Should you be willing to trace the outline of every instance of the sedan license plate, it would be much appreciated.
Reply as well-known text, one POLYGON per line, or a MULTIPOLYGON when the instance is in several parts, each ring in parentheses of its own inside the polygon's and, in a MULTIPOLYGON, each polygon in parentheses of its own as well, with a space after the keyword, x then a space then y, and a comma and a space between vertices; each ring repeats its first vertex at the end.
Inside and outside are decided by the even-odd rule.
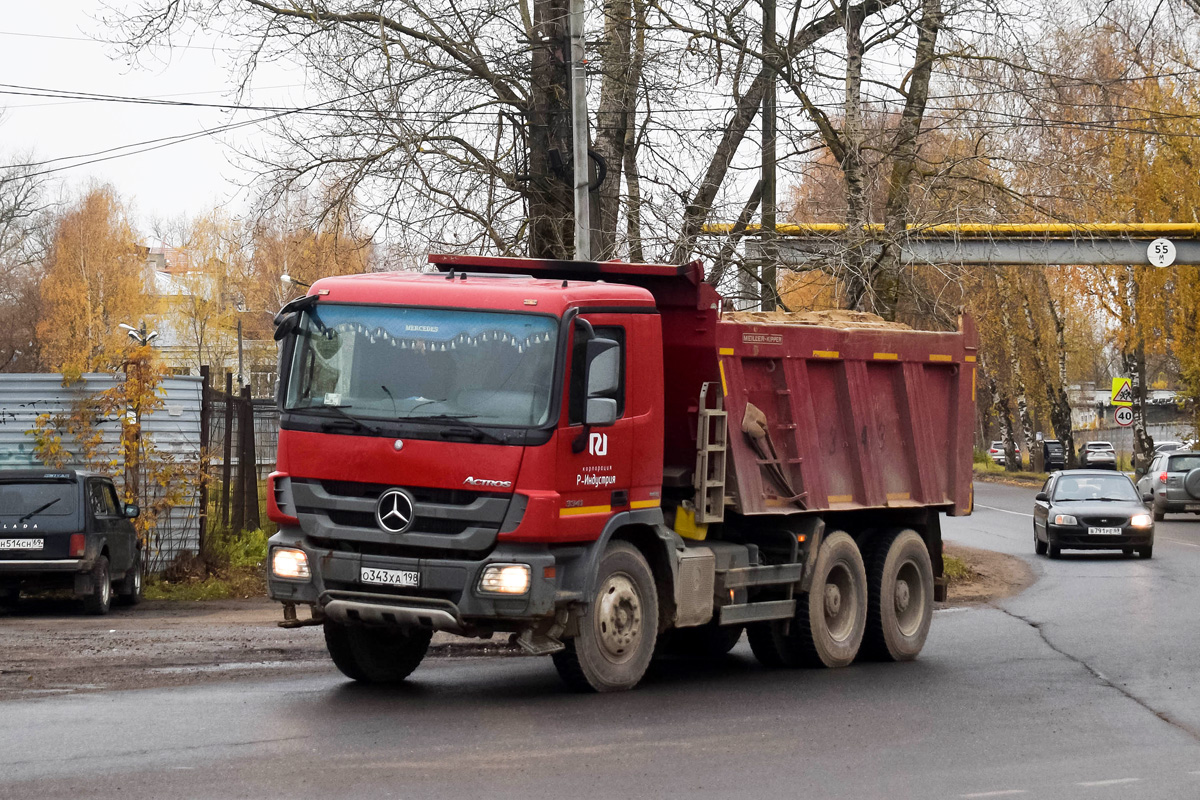
POLYGON ((0 551, 11 550, 42 550, 44 547, 44 539, 38 538, 23 538, 19 539, 0 539, 0 551))
POLYGON ((360 582, 367 583, 393 586, 412 587, 418 587, 420 583, 420 573, 415 571, 406 571, 361 567, 360 572, 360 582))
POLYGON ((1091 535, 1121 535, 1121 528, 1115 527, 1089 527, 1087 532, 1091 535))

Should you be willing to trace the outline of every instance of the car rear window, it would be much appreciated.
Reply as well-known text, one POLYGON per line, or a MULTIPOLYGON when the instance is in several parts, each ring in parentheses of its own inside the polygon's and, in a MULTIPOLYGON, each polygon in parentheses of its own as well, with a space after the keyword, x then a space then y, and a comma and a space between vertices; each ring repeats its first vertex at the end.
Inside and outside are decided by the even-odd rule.
POLYGON ((1087 445, 1087 449, 1092 450, 1112 450, 1113 448, 1110 443, 1097 442, 1095 443, 1090 443, 1087 445))
POLYGON ((1200 455, 1192 454, 1194 455, 1186 455, 1172 456, 1169 460, 1168 471, 1173 472, 1187 472, 1200 466, 1200 455))
POLYGON ((1054 500, 1058 502, 1092 500, 1139 500, 1138 495, 1131 481, 1123 475, 1067 475, 1060 478, 1055 490, 1054 500))
POLYGON ((76 513, 77 497, 77 486, 73 483, 43 483, 19 482, 0 482, 0 516, 22 516, 44 506, 48 506, 38 516, 66 516, 76 513))

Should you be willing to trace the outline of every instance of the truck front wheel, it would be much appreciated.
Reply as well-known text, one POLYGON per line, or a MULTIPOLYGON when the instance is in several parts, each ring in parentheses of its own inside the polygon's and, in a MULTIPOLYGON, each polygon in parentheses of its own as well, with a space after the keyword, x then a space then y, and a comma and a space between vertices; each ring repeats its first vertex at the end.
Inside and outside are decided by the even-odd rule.
POLYGON ((810 591, 797 597, 796 612, 785 633, 781 623, 770 623, 770 648, 760 631, 750 639, 756 656, 765 666, 805 667, 843 667, 853 662, 863 641, 867 614, 867 576, 860 552, 853 538, 845 532, 837 531, 827 536, 822 543, 817 557, 810 591))
POLYGON ((347 677, 362 683, 381 684, 401 682, 415 670, 426 654, 432 637, 432 631, 416 629, 406 631, 394 629, 345 626, 327 619, 324 624, 324 633, 327 649, 336 667, 347 677))
POLYGON ((915 659, 922 649, 931 624, 934 598, 934 583, 931 559, 923 538, 915 531, 907 529, 891 532, 883 537, 874 551, 869 572, 869 599, 867 628, 863 650, 864 656, 885 661, 903 661, 915 659))
POLYGON ((653 656, 657 636, 658 612, 655 581, 646 560, 636 548, 625 542, 613 542, 601 559, 596 581, 596 591, 584 614, 579 618, 579 634, 566 642, 565 649, 553 654, 553 661, 560 676, 568 685, 577 690, 603 692, 632 689, 642 678, 653 656))

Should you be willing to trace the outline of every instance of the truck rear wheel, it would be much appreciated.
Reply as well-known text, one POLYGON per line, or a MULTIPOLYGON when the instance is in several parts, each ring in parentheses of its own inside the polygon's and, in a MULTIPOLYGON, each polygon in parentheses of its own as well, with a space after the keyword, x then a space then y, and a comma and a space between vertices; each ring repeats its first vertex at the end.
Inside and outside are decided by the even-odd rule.
POLYGON ((653 656, 657 637, 658 611, 655 581, 646 560, 636 548, 626 542, 613 542, 601 559, 596 581, 596 592, 585 613, 579 618, 579 634, 565 643, 565 649, 553 654, 552 659, 561 678, 575 690, 603 692, 632 689, 642 678, 653 656))
POLYGON ((864 635, 867 612, 867 578, 862 558, 856 543, 847 533, 838 531, 826 538, 821 545, 810 591, 798 597, 796 614, 788 637, 779 637, 781 654, 786 666, 808 666, 843 667, 853 662, 860 648, 864 635))
POLYGON ((869 583, 868 615, 863 651, 865 657, 887 661, 903 661, 915 659, 924 645, 931 623, 934 599, 934 581, 931 561, 924 539, 915 531, 907 529, 890 532, 880 540, 872 556, 868 579, 869 583))
POLYGON ((818 554, 810 591, 798 596, 796 611, 786 634, 783 625, 777 622, 751 632, 750 640, 757 659, 766 666, 806 667, 842 667, 854 662, 863 640, 867 614, 867 575, 856 541, 845 532, 837 531, 825 537, 818 554), (770 633, 769 645, 765 633, 770 633))
POLYGON ((432 637, 432 631, 416 629, 406 631, 395 629, 345 626, 326 619, 324 626, 324 633, 327 649, 336 667, 347 677, 362 683, 381 684, 401 682, 415 670, 426 654, 432 637))

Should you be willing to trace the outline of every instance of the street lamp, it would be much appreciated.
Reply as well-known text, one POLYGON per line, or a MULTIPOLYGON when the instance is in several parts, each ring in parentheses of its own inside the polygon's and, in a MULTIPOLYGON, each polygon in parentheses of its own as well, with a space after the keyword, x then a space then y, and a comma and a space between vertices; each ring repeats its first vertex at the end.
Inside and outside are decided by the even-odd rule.
MULTIPOLYGON (((126 422, 129 426, 122 435, 129 437, 129 444, 125 449, 125 479, 126 495, 131 496, 135 502, 141 502, 141 468, 142 455, 141 426, 142 396, 147 378, 145 358, 130 358, 125 362, 126 380, 126 400, 131 406, 126 413, 126 422), (130 368, 136 369, 136 378, 133 382, 134 396, 129 398, 130 368), (130 449, 133 456, 131 464, 130 449)), ((140 346, 147 346, 159 336, 158 331, 148 331, 144 319, 138 328, 122 323, 117 327, 126 331, 129 337, 140 346)))
POLYGON ((119 324, 119 328, 126 330, 130 338, 139 344, 143 346, 147 345, 159 336, 156 330, 147 332, 146 324, 143 320, 139 329, 124 323, 119 324))

